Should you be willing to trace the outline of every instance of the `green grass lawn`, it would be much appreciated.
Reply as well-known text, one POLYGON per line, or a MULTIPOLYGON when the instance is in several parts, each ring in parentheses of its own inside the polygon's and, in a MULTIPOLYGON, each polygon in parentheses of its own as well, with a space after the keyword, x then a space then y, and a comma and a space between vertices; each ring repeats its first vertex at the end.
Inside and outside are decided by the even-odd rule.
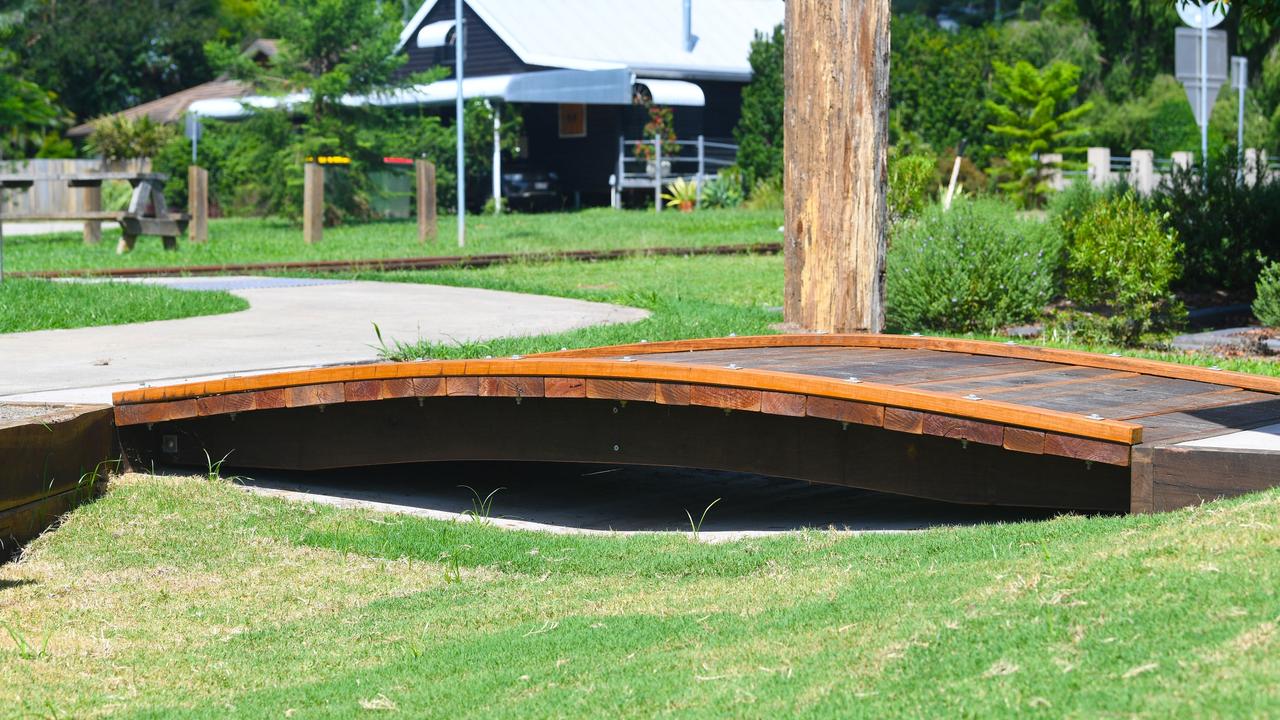
POLYGON ((745 255, 741 256, 643 257, 597 262, 518 263, 475 269, 356 274, 361 279, 445 284, 561 296, 640 307, 653 313, 649 319, 632 324, 593 327, 560 334, 450 345, 417 342, 415 338, 384 338, 394 359, 495 356, 640 341, 770 333, 769 325, 781 321, 782 261, 778 256, 745 255))
POLYGON ((0 333, 109 325, 227 313, 247 309, 248 301, 226 292, 208 291, 182 291, 164 287, 131 283, 79 283, 16 279, 9 278, 0 284, 0 333))
POLYGON ((127 476, 115 481, 103 499, 72 512, 60 528, 32 543, 21 561, 0 568, 0 716, 7 717, 543 717, 1268 717, 1280 704, 1280 491, 1158 516, 1083 518, 900 534, 850 536, 824 531, 706 546, 684 536, 570 537, 305 505, 248 495, 224 481, 127 476))
MULTIPOLYGON (((228 482, 130 475, 114 480, 104 498, 78 509, 0 572, 0 717, 342 717, 383 714, 410 717, 781 717, 1023 717, 1265 717, 1280 705, 1280 490, 1152 517, 1081 518, 903 534, 847 535, 821 531, 708 546, 682 536, 572 537, 301 505, 245 494, 228 482)), ((398 337, 400 357, 505 354, 628 341, 767 332, 780 317, 783 260, 775 256, 637 258, 599 263, 524 263, 481 269, 367 275, 370 279, 441 283, 569 296, 647 307, 654 315, 641 323, 454 347, 431 346, 398 337)))
POLYGON ((428 244, 417 243, 416 221, 383 222, 326 228, 323 241, 311 247, 303 243, 300 226, 280 219, 226 219, 210 221, 210 243, 195 246, 181 239, 178 251, 163 251, 158 237, 141 237, 134 251, 121 256, 114 253, 118 230, 105 230, 102 244, 85 246, 79 233, 6 238, 6 267, 12 271, 59 270, 136 267, 431 256, 488 253, 542 253, 573 250, 636 249, 665 246, 686 247, 731 244, 780 242, 781 211, 736 210, 662 213, 592 209, 579 212, 493 216, 468 216, 466 248, 457 248, 453 216, 440 217, 440 239, 428 244))
MULTIPOLYGON (((555 335, 504 339, 480 343, 444 344, 417 342, 415 338, 386 338, 387 356, 394 359, 455 358, 520 354, 630 342, 773 333, 771 326, 782 321, 783 257, 750 255, 743 256, 647 257, 591 263, 521 263, 491 267, 408 272, 356 274, 360 279, 433 283, 563 296, 650 309, 653 317, 640 323, 590 328, 555 335)), ((1209 355, 1034 340, 1025 343, 1105 353, 1119 352, 1126 355, 1268 375, 1280 375, 1280 361, 1255 358, 1221 358, 1209 355)), ((976 336, 980 339, 1007 341, 1004 337, 976 336)))

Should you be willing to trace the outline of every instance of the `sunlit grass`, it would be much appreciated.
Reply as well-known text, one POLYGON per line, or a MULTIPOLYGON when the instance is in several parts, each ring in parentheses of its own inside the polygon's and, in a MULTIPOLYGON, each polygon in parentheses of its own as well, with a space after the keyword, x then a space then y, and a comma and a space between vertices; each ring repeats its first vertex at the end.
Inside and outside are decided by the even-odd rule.
POLYGON ((441 521, 288 503, 243 493, 227 482, 129 476, 116 481, 103 499, 74 511, 58 530, 33 543, 22 561, 0 568, 0 619, 19 639, 0 633, 0 716, 348 717, 377 709, 413 717, 544 717, 548 716, 811 717, 1098 717, 1269 716, 1280 700, 1280 493, 1275 492, 1158 516, 1083 518, 884 535, 843 535, 822 531, 709 545, 678 536, 586 537, 511 531, 482 523, 441 521))
POLYGON ((0 333, 110 325, 218 314, 248 309, 249 303, 242 298, 222 291, 182 291, 160 286, 129 283, 89 283, 18 279, 9 278, 0 284, 0 333))
MULTIPOLYGON (((481 268, 356 275, 362 279, 432 283, 562 296, 641 307, 652 311, 651 319, 638 323, 592 328, 548 336, 502 339, 475 344, 420 343, 414 338, 390 338, 388 356, 398 359, 497 356, 612 344, 703 337, 772 333, 781 316, 784 259, 779 256, 653 257, 591 263, 527 263, 481 268)), ((1267 375, 1280 375, 1280 362, 1266 358, 1226 358, 1208 354, 1097 345, 1047 339, 1018 340, 1023 344, 1109 353, 1267 375)), ((1010 338, 982 335, 955 336, 1006 342, 1010 338)))
POLYGON ((493 216, 468 216, 466 248, 456 247, 454 218, 440 217, 438 240, 424 244, 418 243, 416 221, 389 221, 326 228, 321 243, 306 245, 299 225, 280 219, 215 219, 210 222, 210 242, 198 246, 180 239, 177 251, 163 251, 159 238, 141 237, 132 253, 116 255, 114 239, 119 230, 105 229, 103 243, 85 246, 79 233, 6 238, 6 267, 12 271, 86 269, 120 267, 175 266, 433 256, 494 253, 543 253, 577 250, 630 249, 780 242, 781 212, 738 210, 662 213, 592 209, 579 212, 493 216))

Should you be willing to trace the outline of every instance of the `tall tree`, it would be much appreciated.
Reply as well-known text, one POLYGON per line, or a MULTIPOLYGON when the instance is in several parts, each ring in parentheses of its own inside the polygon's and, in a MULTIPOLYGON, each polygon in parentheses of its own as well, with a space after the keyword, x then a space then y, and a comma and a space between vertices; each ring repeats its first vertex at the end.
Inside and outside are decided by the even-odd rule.
POLYGON ((752 70, 752 80, 742 91, 741 119, 733 132, 739 146, 738 161, 749 187, 759 180, 781 176, 783 168, 783 151, 784 57, 785 39, 783 26, 779 25, 769 34, 757 33, 751 45, 749 60, 752 70))
POLYGON ((394 52, 400 29, 398 12, 393 13, 389 3, 372 3, 367 0, 312 0, 308 2, 282 2, 275 0, 266 10, 266 27, 280 42, 281 53, 275 60, 274 69, 280 72, 285 89, 310 92, 309 108, 312 119, 320 122, 342 111, 341 97, 347 94, 366 94, 390 84, 393 76, 405 58, 394 52))
POLYGON ((20 76, 16 56, 0 47, 0 159, 66 154, 56 151, 64 145, 58 141, 58 130, 64 125, 65 113, 58 105, 55 94, 20 76))
MULTIPOLYGON (((291 190, 301 191, 303 159, 311 156, 340 155, 352 158, 352 165, 346 171, 334 173, 326 182, 337 189, 329 196, 338 215, 368 216, 369 170, 381 167, 382 148, 371 145, 367 138, 388 124, 387 112, 368 105, 344 105, 344 95, 369 95, 394 88, 396 72, 406 58, 394 52, 400 27, 399 7, 362 0, 262 0, 263 31, 278 39, 279 52, 265 68, 245 59, 234 44, 210 42, 205 50, 219 68, 256 85, 262 92, 282 94, 302 93, 306 98, 284 110, 266 110, 259 114, 285 114, 303 120, 284 149, 287 179, 291 190)), ((300 192, 290 192, 286 212, 298 211, 300 192)), ((293 125, 286 121, 265 126, 293 125)))
POLYGON ((400 26, 398 9, 365 0, 316 0, 305 2, 262 0, 262 23, 265 31, 279 41, 279 53, 266 68, 258 65, 241 55, 236 44, 209 42, 205 49, 217 67, 235 76, 252 82, 265 92, 305 94, 307 99, 291 110, 305 117, 306 154, 350 154, 356 151, 354 120, 373 112, 364 106, 346 106, 341 100, 348 95, 366 95, 393 87, 395 73, 406 58, 394 52, 400 26))
POLYGON ((991 67, 999 45, 999 34, 994 27, 943 29, 933 20, 922 15, 896 15, 893 20, 891 103, 895 128, 918 137, 938 152, 955 147, 966 137, 972 145, 980 146, 987 135, 986 126, 989 120, 982 102, 986 94, 991 67))
POLYGON ((998 136, 1005 162, 989 169, 990 173, 1003 178, 1000 187, 1016 197, 1024 207, 1038 207, 1048 191, 1048 172, 1052 166, 1043 162, 1041 156, 1045 154, 1066 154, 1082 152, 1083 148, 1071 146, 1071 142, 1088 132, 1080 126, 1080 119, 1092 109, 1092 103, 1086 102, 1073 108, 1069 105, 1077 93, 1080 68, 1065 62, 1054 62, 1041 71, 1023 60, 1011 66, 996 61, 994 91, 1000 102, 988 100, 986 105, 997 121, 989 129, 998 136))
POLYGON ((786 248, 785 320, 806 329, 830 332, 877 332, 882 329, 887 215, 886 195, 887 173, 890 0, 790 0, 786 4, 785 216, 786 248))
POLYGON ((213 72, 202 51, 203 43, 216 35, 220 16, 219 0, 78 0, 71 2, 52 0, 30 0, 23 6, 20 21, 15 23, 9 47, 20 55, 26 78, 58 92, 61 102, 81 120, 115 112, 211 79, 213 72))

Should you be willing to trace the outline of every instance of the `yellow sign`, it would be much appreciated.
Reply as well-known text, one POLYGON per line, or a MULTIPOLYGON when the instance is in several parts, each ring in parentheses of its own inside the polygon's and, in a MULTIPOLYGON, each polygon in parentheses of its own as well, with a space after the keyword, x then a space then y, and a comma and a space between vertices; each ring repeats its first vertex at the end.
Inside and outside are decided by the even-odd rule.
POLYGON ((309 163, 314 163, 322 165, 349 165, 351 162, 351 158, 344 156, 321 156, 317 157, 308 157, 304 160, 309 163))

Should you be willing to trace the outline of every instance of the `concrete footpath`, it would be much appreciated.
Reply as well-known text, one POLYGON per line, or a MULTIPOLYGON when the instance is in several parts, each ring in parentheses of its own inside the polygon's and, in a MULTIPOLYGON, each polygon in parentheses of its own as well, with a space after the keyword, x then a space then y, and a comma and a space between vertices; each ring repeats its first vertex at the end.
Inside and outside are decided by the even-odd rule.
POLYGON ((188 289, 227 289, 249 301, 250 309, 231 314, 103 327, 0 334, 0 402, 105 403, 115 390, 211 377, 377 360, 376 322, 386 342, 427 340, 448 343, 562 332, 600 324, 635 322, 648 316, 644 310, 576 300, 487 290, 418 284, 250 277, 180 278, 147 281, 188 289))

